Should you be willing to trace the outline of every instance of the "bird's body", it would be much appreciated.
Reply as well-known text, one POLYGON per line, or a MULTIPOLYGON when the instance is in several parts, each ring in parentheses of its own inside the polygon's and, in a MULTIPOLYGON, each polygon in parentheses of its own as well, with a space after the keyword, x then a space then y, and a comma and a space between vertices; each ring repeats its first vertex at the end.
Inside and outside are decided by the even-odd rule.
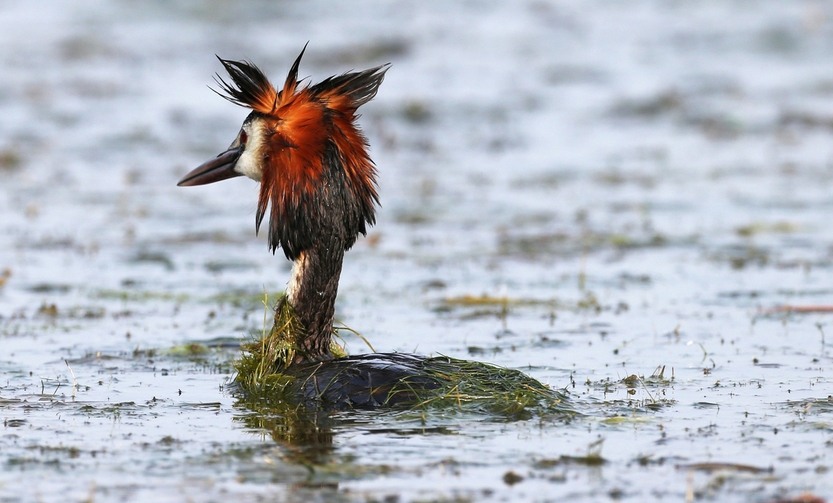
POLYGON ((367 153, 367 140, 356 124, 358 108, 374 98, 389 66, 385 65, 332 77, 314 85, 300 87, 297 75, 303 50, 292 66, 282 89, 278 91, 258 68, 251 63, 219 59, 231 78, 231 84, 218 77, 221 97, 252 110, 229 149, 190 172, 178 184, 182 186, 201 185, 243 175, 261 183, 255 222, 258 230, 265 215, 269 213, 268 240, 271 252, 281 247, 286 257, 294 262, 285 297, 278 303, 273 329, 263 340, 250 344, 238 368, 247 380, 243 387, 272 390, 305 401, 318 401, 333 405, 367 407, 427 401, 424 391, 441 390, 454 394, 455 403, 461 403, 466 386, 477 389, 480 398, 482 389, 503 393, 512 407, 519 402, 516 394, 530 391, 532 401, 548 394, 548 388, 521 373, 484 364, 446 358, 387 353, 338 358, 332 342, 334 307, 344 254, 374 221, 378 201, 375 166, 367 153), (499 375, 506 380, 505 390, 495 385, 492 378, 499 375))

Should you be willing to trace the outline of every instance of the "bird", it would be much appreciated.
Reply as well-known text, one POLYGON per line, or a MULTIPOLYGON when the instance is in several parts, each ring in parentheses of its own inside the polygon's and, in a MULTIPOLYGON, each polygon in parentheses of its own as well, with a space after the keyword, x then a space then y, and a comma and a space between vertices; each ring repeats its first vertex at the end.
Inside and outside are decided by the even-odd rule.
POLYGON ((227 150, 197 167, 179 181, 178 186, 197 186, 244 175, 260 183, 255 223, 257 233, 267 212, 269 216, 267 236, 269 249, 274 253, 279 247, 293 265, 286 296, 306 334, 293 363, 333 360, 331 346, 336 295, 345 251, 352 247, 359 234, 366 235, 367 227, 375 223, 375 212, 379 199, 377 189, 377 170, 367 151, 368 141, 356 123, 357 109, 375 96, 389 66, 385 65, 328 78, 317 84, 302 86, 298 79, 299 64, 306 48, 295 59, 281 90, 276 89, 261 70, 250 62, 219 59, 231 79, 230 83, 217 76, 221 96, 233 103, 251 109, 236 137, 227 150))
MULTIPOLYGON (((243 176, 260 183, 255 220, 256 234, 268 213, 267 246, 274 255, 279 248, 293 264, 285 295, 276 307, 272 336, 290 348, 282 353, 257 351, 275 342, 252 344, 249 349, 259 358, 284 361, 265 361, 268 371, 252 380, 265 381, 268 376, 279 376, 280 392, 308 402, 325 403, 335 407, 375 407, 425 401, 425 391, 454 389, 456 403, 461 401, 459 375, 477 376, 481 386, 495 392, 503 392, 493 378, 498 375, 510 377, 505 390, 514 408, 517 389, 534 390, 536 398, 548 394, 550 388, 517 371, 441 356, 428 357, 403 353, 374 353, 352 356, 340 355, 333 343, 335 304, 344 255, 375 222, 379 199, 376 166, 370 157, 368 140, 359 126, 357 110, 375 97, 391 64, 331 76, 313 85, 298 79, 300 63, 306 49, 306 44, 294 61, 281 88, 276 88, 259 68, 250 61, 218 59, 231 80, 215 75, 218 89, 212 89, 224 99, 251 110, 228 149, 193 169, 178 182, 179 186, 197 186, 243 176)), ((259 368, 265 363, 259 360, 253 365, 259 368)))

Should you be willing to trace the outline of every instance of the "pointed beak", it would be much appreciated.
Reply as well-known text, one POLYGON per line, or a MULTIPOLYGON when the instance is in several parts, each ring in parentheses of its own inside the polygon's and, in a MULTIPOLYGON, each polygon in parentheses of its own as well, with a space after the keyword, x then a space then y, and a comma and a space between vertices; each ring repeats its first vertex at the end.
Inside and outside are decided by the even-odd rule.
POLYGON ((179 186, 194 186, 212 183, 234 177, 242 175, 234 170, 237 161, 243 151, 243 147, 239 146, 230 149, 220 154, 216 157, 202 164, 183 177, 177 184, 179 186))

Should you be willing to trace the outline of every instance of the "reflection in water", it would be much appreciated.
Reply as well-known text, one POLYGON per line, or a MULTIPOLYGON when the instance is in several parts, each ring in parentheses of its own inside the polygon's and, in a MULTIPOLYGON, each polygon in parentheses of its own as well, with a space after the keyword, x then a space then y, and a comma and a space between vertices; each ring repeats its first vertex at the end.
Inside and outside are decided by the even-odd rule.
POLYGON ((327 463, 333 453, 333 426, 334 422, 331 411, 282 402, 275 403, 239 398, 235 405, 252 412, 234 419, 243 421, 248 428, 265 432, 282 448, 288 460, 299 465, 319 465, 327 463))

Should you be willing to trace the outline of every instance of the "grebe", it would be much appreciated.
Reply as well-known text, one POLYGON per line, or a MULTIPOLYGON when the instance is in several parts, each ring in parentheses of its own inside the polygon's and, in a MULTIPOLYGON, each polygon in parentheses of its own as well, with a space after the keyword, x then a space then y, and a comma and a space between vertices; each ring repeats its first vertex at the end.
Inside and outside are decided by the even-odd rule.
POLYGON ((230 83, 217 75, 218 94, 232 103, 251 109, 234 141, 227 150, 196 168, 180 179, 178 186, 197 186, 244 175, 260 183, 255 223, 256 233, 269 209, 268 246, 273 255, 279 246, 293 265, 285 297, 278 303, 272 333, 248 347, 259 370, 248 388, 258 387, 266 377, 274 377, 284 395, 338 406, 369 407, 427 400, 423 391, 447 388, 460 391, 455 376, 465 373, 468 378, 476 378, 493 393, 504 392, 512 395, 521 388, 533 391, 535 401, 544 395, 562 398, 547 387, 517 371, 444 357, 427 357, 396 353, 371 354, 348 357, 335 353, 332 339, 334 308, 344 254, 374 222, 378 198, 375 166, 367 151, 368 142, 356 123, 358 108, 373 99, 390 65, 330 77, 315 85, 299 87, 298 70, 306 45, 294 62, 281 90, 277 90, 258 67, 249 62, 219 59, 231 79, 230 83), (511 382, 503 392, 495 377, 510 377, 511 382))

